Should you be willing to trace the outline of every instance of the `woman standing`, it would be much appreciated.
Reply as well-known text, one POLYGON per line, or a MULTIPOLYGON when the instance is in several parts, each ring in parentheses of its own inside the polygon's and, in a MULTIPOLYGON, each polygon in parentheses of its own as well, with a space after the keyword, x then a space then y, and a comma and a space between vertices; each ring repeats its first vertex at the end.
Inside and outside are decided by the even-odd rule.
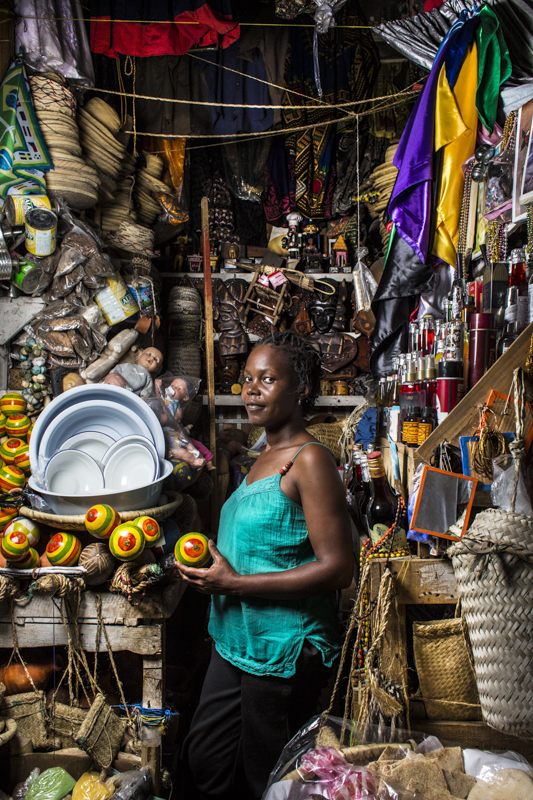
POLYGON ((199 704, 184 747, 201 800, 259 800, 285 743, 316 713, 317 700, 340 650, 341 634, 333 592, 348 586, 354 574, 351 529, 341 481, 332 453, 304 430, 303 415, 319 394, 320 358, 309 342, 289 332, 266 337, 253 351, 247 361, 242 396, 251 423, 266 428, 267 445, 241 485, 222 508, 217 546, 210 542, 213 565, 206 570, 177 565, 183 578, 198 590, 213 595, 209 629, 214 645, 199 704))

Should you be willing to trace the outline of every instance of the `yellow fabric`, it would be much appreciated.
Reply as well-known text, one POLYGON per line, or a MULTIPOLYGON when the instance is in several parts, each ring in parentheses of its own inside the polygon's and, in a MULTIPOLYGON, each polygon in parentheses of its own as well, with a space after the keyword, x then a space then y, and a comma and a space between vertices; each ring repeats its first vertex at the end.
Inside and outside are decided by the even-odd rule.
POLYGON ((437 91, 435 114, 435 151, 444 147, 441 178, 437 207, 435 238, 432 253, 448 263, 455 266, 459 229, 459 222, 464 179, 461 165, 475 153, 478 116, 475 102, 477 87, 478 65, 477 47, 474 41, 470 46, 453 90, 449 87, 444 64, 441 69, 437 91))

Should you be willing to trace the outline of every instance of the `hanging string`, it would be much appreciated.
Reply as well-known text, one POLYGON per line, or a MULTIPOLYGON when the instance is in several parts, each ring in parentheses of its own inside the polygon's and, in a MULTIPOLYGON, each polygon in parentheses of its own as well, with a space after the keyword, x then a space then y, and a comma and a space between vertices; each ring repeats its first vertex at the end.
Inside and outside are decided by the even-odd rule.
POLYGON ((359 251, 360 245, 360 175, 360 166, 359 137, 359 115, 357 115, 356 120, 356 174, 357 196, 357 248, 359 251))
POLYGON ((136 146, 137 140, 136 115, 136 96, 135 92, 136 86, 136 58, 128 55, 125 62, 124 71, 125 75, 129 77, 132 75, 133 93, 126 95, 132 97, 132 108, 133 130, 132 132, 128 131, 127 133, 133 133, 133 156, 138 158, 138 154, 136 146))

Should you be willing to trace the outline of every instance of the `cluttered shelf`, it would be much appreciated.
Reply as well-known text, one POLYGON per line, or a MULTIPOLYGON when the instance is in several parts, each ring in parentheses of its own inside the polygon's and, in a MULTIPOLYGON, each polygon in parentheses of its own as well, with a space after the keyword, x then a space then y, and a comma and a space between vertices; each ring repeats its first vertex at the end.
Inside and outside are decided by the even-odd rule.
MULTIPOLYGON (((365 402, 364 398, 359 395, 350 395, 346 396, 320 396, 315 402, 315 407, 319 407, 324 408, 337 406, 350 407, 355 407, 365 402)), ((215 406, 244 406, 241 394, 232 394, 228 395, 220 394, 215 395, 215 406)), ((203 395, 203 405, 208 405, 208 395, 203 395)))

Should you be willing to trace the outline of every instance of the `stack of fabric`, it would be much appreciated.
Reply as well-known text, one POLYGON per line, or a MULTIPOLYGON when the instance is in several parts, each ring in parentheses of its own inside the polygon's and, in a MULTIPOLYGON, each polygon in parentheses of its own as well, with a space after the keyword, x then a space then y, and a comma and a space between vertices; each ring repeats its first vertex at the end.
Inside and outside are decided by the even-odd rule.
POLYGON ((53 72, 30 77, 30 83, 34 107, 41 131, 55 168, 46 174, 47 194, 53 198, 62 197, 72 208, 80 210, 92 207, 98 202, 99 177, 95 169, 88 165, 82 157, 78 126, 76 120, 76 99, 64 80, 53 72))
POLYGON ((160 191, 172 194, 172 191, 161 179, 164 164, 162 158, 156 154, 142 153, 146 162, 146 166, 137 169, 136 173, 135 188, 135 195, 137 207, 137 217, 140 222, 148 227, 152 226, 162 209, 152 196, 151 192, 160 191))
POLYGON ((108 242, 120 250, 152 258, 158 257, 158 253, 154 251, 154 234, 152 230, 146 227, 130 222, 122 221, 114 232, 111 233, 106 237, 108 242))
POLYGON ((196 377, 201 376, 201 351, 200 347, 202 318, 202 300, 197 290, 193 287, 178 286, 172 288, 170 292, 166 315, 167 325, 167 361, 169 371, 175 375, 184 375, 196 377))

